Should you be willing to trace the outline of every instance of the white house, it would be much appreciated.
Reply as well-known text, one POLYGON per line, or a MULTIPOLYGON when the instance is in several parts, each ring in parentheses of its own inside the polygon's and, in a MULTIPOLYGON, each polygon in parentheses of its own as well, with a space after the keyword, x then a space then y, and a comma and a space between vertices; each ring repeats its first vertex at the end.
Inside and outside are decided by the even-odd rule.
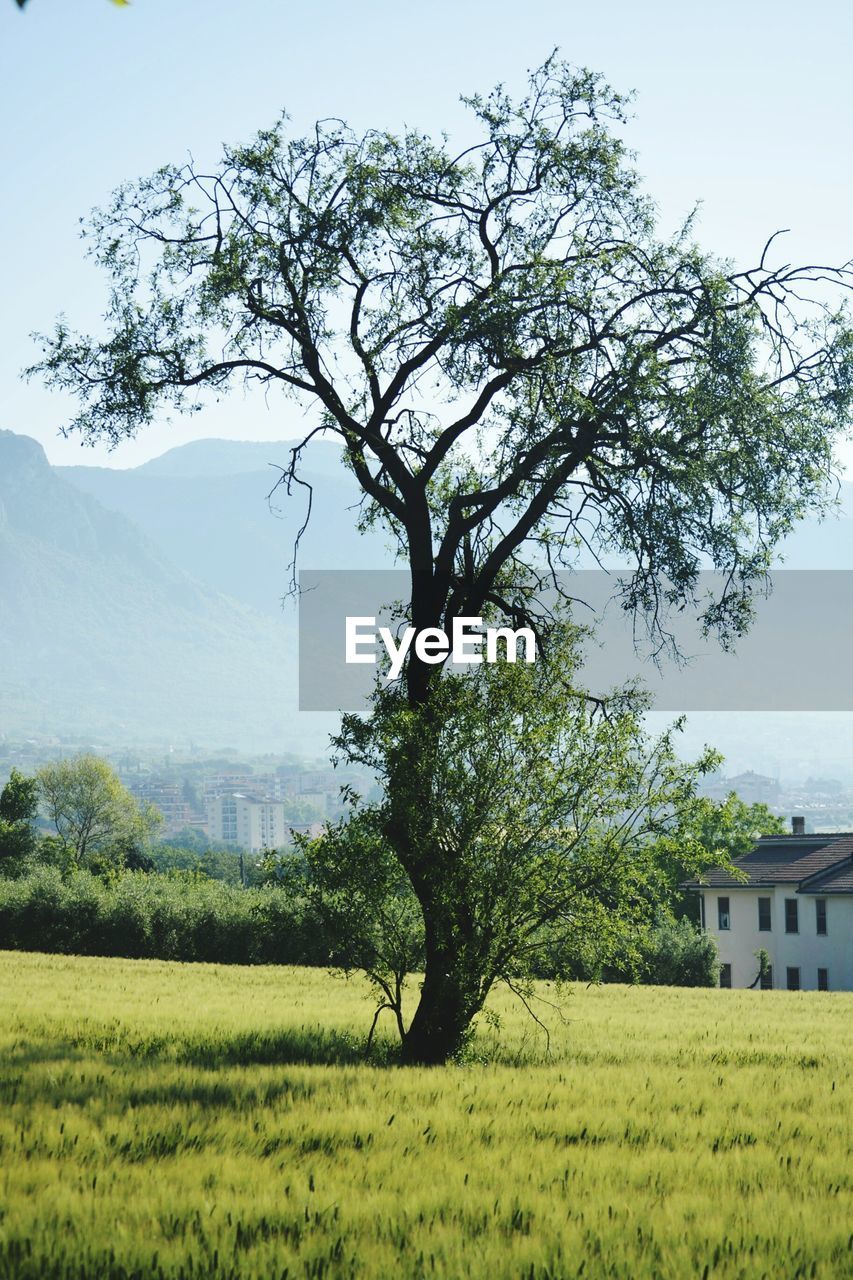
POLYGON ((752 852, 734 861, 747 878, 739 880, 721 869, 711 869, 686 885, 699 895, 701 925, 717 942, 721 965, 720 986, 746 988, 754 985, 760 968, 755 954, 762 948, 768 955, 770 967, 761 986, 797 990, 853 990, 853 833, 836 836, 803 834, 803 820, 795 818, 791 835, 761 837, 752 852))

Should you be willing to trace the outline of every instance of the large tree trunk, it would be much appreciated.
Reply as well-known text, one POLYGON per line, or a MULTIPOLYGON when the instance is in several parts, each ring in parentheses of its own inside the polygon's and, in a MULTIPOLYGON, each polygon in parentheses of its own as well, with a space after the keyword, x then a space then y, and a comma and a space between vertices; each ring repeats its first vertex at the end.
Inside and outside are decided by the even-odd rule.
POLYGON ((402 1061, 407 1064, 438 1065, 447 1062, 463 1048, 472 1020, 483 1005, 483 985, 480 967, 470 948, 451 936, 445 920, 437 920, 433 917, 441 911, 433 902, 424 907, 426 931, 425 975, 419 1003, 402 1045, 402 1061))
MULTIPOLYGON (((419 1003, 402 1045, 402 1061, 407 1064, 438 1065, 447 1062, 463 1048, 472 1020, 482 1007, 486 986, 483 981, 482 957, 465 892, 458 881, 452 853, 439 854, 430 802, 431 763, 439 749, 440 722, 422 718, 418 738, 406 744, 388 778, 388 795, 393 816, 388 834, 401 862, 408 873, 423 913, 425 932, 425 973, 419 1003)), ((437 583, 431 571, 412 574, 413 623, 422 627, 441 625, 441 606, 446 594, 446 582, 437 583)), ((423 712, 429 705, 439 668, 422 663, 413 654, 407 666, 407 692, 410 706, 423 712)))

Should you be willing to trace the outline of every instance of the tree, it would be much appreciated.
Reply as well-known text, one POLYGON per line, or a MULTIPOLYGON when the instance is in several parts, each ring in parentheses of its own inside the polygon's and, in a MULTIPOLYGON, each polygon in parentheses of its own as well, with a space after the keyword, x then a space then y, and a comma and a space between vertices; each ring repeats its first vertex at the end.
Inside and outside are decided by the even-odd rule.
POLYGON ((422 913, 407 875, 384 837, 382 806, 361 806, 359 797, 349 794, 352 811, 344 818, 327 826, 319 837, 295 834, 296 852, 269 855, 265 860, 266 882, 288 889, 304 900, 324 940, 331 966, 344 972, 361 971, 367 978, 378 1000, 368 1038, 368 1050, 383 1010, 392 1013, 401 1042, 406 1039, 403 999, 408 975, 423 968, 424 934, 422 913))
POLYGON ((87 867, 97 870, 128 868, 145 870, 145 849, 163 818, 151 804, 140 805, 135 798, 122 784, 107 762, 93 755, 84 755, 76 758, 63 760, 41 767, 36 776, 41 804, 55 831, 60 855, 74 868, 87 867))
POLYGON ((718 985, 720 968, 717 946, 713 938, 697 928, 686 917, 678 920, 662 919, 649 932, 643 946, 644 953, 641 980, 655 985, 694 986, 714 987, 718 985))
POLYGON ((344 968, 364 970, 381 996, 376 1012, 393 1011, 406 1054, 412 1030, 403 1024, 403 981, 429 946, 424 916, 388 835, 401 808, 446 873, 441 889, 459 939, 453 970, 446 973, 441 1008, 455 1053, 495 983, 505 982, 530 1008, 529 976, 543 972, 558 978, 570 976, 581 951, 595 972, 618 956, 643 967, 642 938, 662 911, 658 846, 664 837, 677 842, 684 865, 696 869, 706 864, 707 852, 695 838, 696 780, 720 760, 712 751, 690 766, 677 759, 671 732, 653 740, 641 730, 647 698, 630 686, 601 703, 578 690, 579 651, 572 636, 554 637, 548 661, 537 664, 482 664, 467 675, 445 674, 428 706, 411 707, 400 685, 378 686, 371 716, 346 715, 337 744, 342 756, 385 782, 384 799, 354 806, 354 812, 314 840, 300 842, 307 860, 307 895, 336 945, 334 960, 344 968), (417 761, 402 793, 391 794, 389 780, 402 750, 417 761), (427 760, 416 757, 426 718, 441 725, 434 752, 427 760))
POLYGON ((681 886, 692 873, 682 854, 683 847, 702 850, 700 870, 720 866, 731 866, 733 860, 749 852, 759 836, 784 833, 784 820, 775 816, 764 803, 748 804, 731 791, 723 801, 716 801, 704 796, 698 797, 690 813, 688 826, 661 838, 657 848, 658 883, 655 889, 660 909, 699 921, 699 907, 697 895, 681 886))
POLYGON ((38 801, 36 780, 25 776, 13 767, 8 781, 0 793, 0 874, 17 871, 35 852, 37 844, 36 823, 38 801))
POLYGON ((759 836, 782 834, 787 830, 784 819, 773 814, 765 803, 748 804, 732 790, 723 801, 715 802, 706 798, 696 809, 696 837, 707 853, 706 866, 717 866, 719 860, 728 861, 749 853, 759 836))
MULTIPOLYGON (((514 621, 531 619, 546 645, 550 618, 536 606, 537 590, 558 567, 572 567, 579 546, 622 554, 634 565, 619 587, 623 604, 645 616, 654 639, 666 639, 666 609, 689 606, 728 644, 746 628, 774 546, 805 513, 827 507, 835 442, 851 420, 853 334, 833 290, 851 283, 851 269, 773 264, 778 241, 771 236, 754 267, 738 271, 696 247, 691 221, 675 237, 663 237, 618 132, 627 106, 597 75, 567 67, 555 55, 531 75, 527 96, 516 103, 503 88, 467 99, 475 132, 459 152, 419 132, 354 134, 342 121, 323 121, 305 138, 288 138, 284 121, 224 155, 210 171, 166 165, 147 180, 125 186, 88 224, 91 252, 112 278, 105 337, 80 337, 60 321, 32 372, 79 396, 82 409, 70 425, 86 438, 116 442, 154 421, 163 406, 197 409, 199 390, 221 393, 236 380, 316 404, 317 422, 293 451, 282 480, 289 492, 309 493, 298 472, 305 445, 318 430, 335 434, 364 495, 363 520, 387 524, 412 575, 408 618, 418 631, 493 610, 514 621), (722 572, 719 592, 699 598, 702 566, 722 572)), ((418 717, 419 739, 403 735, 388 771, 387 839, 412 882, 426 921, 426 977, 406 1049, 413 1059, 440 1060, 459 1038, 444 1013, 464 938, 445 886, 454 882, 453 852, 423 844, 431 828, 410 805, 411 781, 440 763, 442 670, 413 655, 403 672, 407 705, 418 717)))

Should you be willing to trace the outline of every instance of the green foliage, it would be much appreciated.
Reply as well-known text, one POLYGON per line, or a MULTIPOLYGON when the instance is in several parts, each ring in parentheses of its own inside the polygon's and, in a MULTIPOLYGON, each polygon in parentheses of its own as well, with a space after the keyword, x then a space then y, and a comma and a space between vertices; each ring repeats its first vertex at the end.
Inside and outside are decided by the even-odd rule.
POLYGON ((365 974, 378 997, 370 1040, 383 1010, 392 1012, 400 1039, 404 1039, 403 996, 408 976, 424 967, 424 928, 422 912, 405 872, 384 837, 380 812, 375 808, 359 808, 354 797, 352 814, 327 828, 319 838, 296 835, 297 855, 271 856, 266 863, 269 882, 299 887, 328 943, 330 963, 347 974, 357 970, 365 974))
POLYGON ((37 838, 35 825, 38 805, 37 784, 35 779, 26 777, 13 767, 9 780, 0 793, 0 876, 16 873, 30 860, 36 850, 37 838))
POLYGON ((771 967, 770 955, 765 948, 759 948, 754 954, 758 964, 758 969, 756 977, 751 985, 751 989, 759 986, 768 973, 771 967))
MULTIPOLYGON (((720 866, 730 866, 733 860, 749 852, 759 836, 785 833, 784 820, 776 816, 762 803, 747 804, 733 791, 722 802, 698 796, 679 829, 661 838, 657 844, 656 855, 660 874, 659 901, 677 913, 698 923, 698 899, 695 893, 680 890, 680 884, 699 870, 720 866), (684 857, 684 849, 692 849, 692 856, 684 857)), ((732 874, 738 876, 738 872, 732 867, 732 874)))
POLYGON ((764 803, 747 804, 734 792, 730 792, 724 801, 715 802, 705 798, 697 808, 694 820, 695 837, 707 853, 707 865, 718 865, 746 854, 760 836, 786 833, 785 819, 774 815, 764 803))
POLYGON ((687 919, 676 920, 664 919, 652 925, 640 942, 640 963, 632 973, 622 975, 615 965, 608 975, 609 980, 635 980, 653 985, 692 987, 714 987, 718 985, 719 967, 717 949, 715 941, 687 919))
POLYGON ((175 834, 159 841, 159 848, 163 849, 171 847, 182 850, 201 853, 211 848, 211 842, 205 831, 195 826, 185 826, 175 834))
POLYGON ((146 802, 140 804, 124 786, 107 762, 93 755, 83 755, 73 759, 64 759, 42 767, 36 776, 41 804, 56 833, 58 853, 67 866, 76 869, 87 868, 104 873, 114 872, 123 868, 144 869, 148 866, 146 851, 152 837, 162 821, 162 817, 153 805, 146 802))
POLYGON ((318 810, 317 802, 308 798, 298 795, 283 797, 285 821, 298 825, 303 824, 309 824, 315 822, 325 815, 318 810))
MULTIPOLYGON (((219 849, 196 843, 188 847, 174 841, 163 841, 152 847, 149 855, 153 870, 160 872, 187 871, 232 885, 240 885, 241 855, 231 848, 219 849)), ((242 854, 243 883, 250 885, 261 885, 264 879, 259 855, 242 854)))
POLYGON ((35 821, 38 805, 38 789, 36 780, 25 776, 13 767, 8 781, 0 793, 0 819, 10 824, 27 823, 31 824, 35 821))
POLYGON ((107 882, 83 869, 64 876, 57 867, 40 867, 14 880, 0 881, 0 937, 5 948, 76 954, 216 962, 221 964, 328 963, 328 946, 303 900, 271 889, 242 889, 188 873, 175 872, 170 876, 128 872, 107 882))
MULTIPOLYGON (((597 974, 617 957, 631 960, 632 974, 655 973, 654 981, 677 981, 680 959, 655 959, 655 943, 644 953, 640 941, 661 915, 671 891, 660 849, 677 849, 680 868, 696 870, 707 863, 707 851, 696 836, 702 802, 695 795, 696 780, 719 761, 711 751, 691 766, 676 758, 671 732, 654 741, 642 732, 646 698, 631 687, 614 694, 605 707, 578 691, 578 638, 570 632, 544 663, 483 664, 466 675, 444 674, 425 708, 412 709, 398 685, 376 686, 371 717, 345 716, 338 746, 343 755, 387 782, 385 800, 355 806, 351 817, 332 827, 326 836, 303 845, 319 897, 339 923, 334 933, 352 942, 346 963, 385 980, 384 1001, 396 1011, 401 1006, 390 976, 412 967, 410 957, 433 946, 466 996, 458 1015, 457 1039, 482 1007, 494 982, 504 981, 525 998, 524 981, 532 973, 574 977, 579 966, 597 974), (400 830, 408 832, 404 874, 397 851, 400 830)), ((685 953, 689 950, 687 931, 673 936, 685 953)))
MULTIPOLYGON (((408 977, 423 967, 424 931, 420 909, 397 864, 365 830, 367 815, 358 815, 354 826, 333 826, 326 840, 305 840, 303 854, 267 855, 264 885, 241 889, 235 869, 229 880, 193 865, 161 869, 157 874, 129 873, 105 880, 86 871, 64 872, 43 854, 41 860, 22 868, 17 878, 0 881, 0 935, 6 948, 58 953, 252 964, 261 963, 320 964, 349 973, 363 971, 378 997, 376 1015, 390 1009, 399 1032, 408 977)), ((711 964, 712 986, 716 981, 713 946, 686 922, 632 927, 602 907, 589 913, 567 943, 565 931, 544 928, 536 949, 513 984, 534 977, 707 986, 704 960, 711 964)))

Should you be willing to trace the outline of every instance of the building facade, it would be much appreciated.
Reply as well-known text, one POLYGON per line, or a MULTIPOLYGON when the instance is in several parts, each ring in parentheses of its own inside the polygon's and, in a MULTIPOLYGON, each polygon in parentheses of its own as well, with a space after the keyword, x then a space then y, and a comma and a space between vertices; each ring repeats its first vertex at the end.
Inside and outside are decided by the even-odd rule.
POLYGON ((760 839, 752 852, 734 862, 746 878, 740 880, 717 868, 688 883, 687 887, 699 895, 701 926, 716 939, 721 967, 720 985, 741 988, 756 986, 794 990, 853 990, 853 833, 840 836, 806 835, 800 829, 787 836, 771 836, 760 839), (770 966, 760 979, 757 952, 766 952, 770 966))
POLYGON ((237 792, 228 792, 207 798, 207 818, 209 838, 215 843, 221 843, 241 848, 250 852, 260 852, 281 847, 288 842, 291 828, 285 816, 285 806, 282 802, 250 796, 237 792))

